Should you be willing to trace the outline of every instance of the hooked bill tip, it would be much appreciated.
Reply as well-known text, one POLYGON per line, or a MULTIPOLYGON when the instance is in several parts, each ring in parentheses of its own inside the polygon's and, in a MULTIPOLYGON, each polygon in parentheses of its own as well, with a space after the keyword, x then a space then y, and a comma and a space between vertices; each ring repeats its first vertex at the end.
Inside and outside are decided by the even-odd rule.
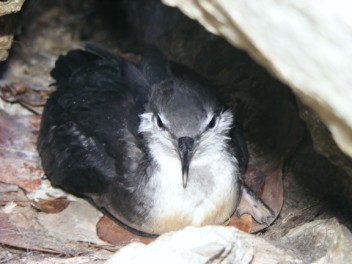
POLYGON ((183 168, 182 176, 182 180, 183 188, 186 188, 187 187, 188 177, 188 171, 184 169, 183 168))

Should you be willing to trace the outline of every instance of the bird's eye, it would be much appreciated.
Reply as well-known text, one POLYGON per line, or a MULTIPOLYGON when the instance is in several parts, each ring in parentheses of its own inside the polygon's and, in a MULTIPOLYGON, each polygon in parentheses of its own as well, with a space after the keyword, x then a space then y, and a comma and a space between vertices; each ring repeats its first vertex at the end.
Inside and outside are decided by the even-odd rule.
POLYGON ((156 123, 159 128, 165 128, 165 126, 161 119, 159 115, 156 115, 156 123))
POLYGON ((213 117, 209 123, 208 125, 208 129, 210 129, 214 128, 216 124, 217 118, 218 117, 214 116, 213 117))

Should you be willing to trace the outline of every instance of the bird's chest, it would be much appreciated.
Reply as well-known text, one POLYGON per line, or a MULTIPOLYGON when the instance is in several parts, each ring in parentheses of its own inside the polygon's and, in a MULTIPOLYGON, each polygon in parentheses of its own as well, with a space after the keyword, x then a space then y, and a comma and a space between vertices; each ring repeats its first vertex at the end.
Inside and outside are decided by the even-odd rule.
POLYGON ((209 155, 206 157, 201 157, 193 159, 190 166, 187 188, 183 188, 182 179, 182 172, 180 160, 175 157, 160 157, 147 187, 153 205, 147 221, 151 227, 153 233, 162 233, 167 231, 179 229, 186 226, 191 225, 199 226, 209 224, 219 224, 225 221, 234 212, 239 196, 239 187, 237 184, 237 175, 236 162, 226 161, 219 155, 209 155))

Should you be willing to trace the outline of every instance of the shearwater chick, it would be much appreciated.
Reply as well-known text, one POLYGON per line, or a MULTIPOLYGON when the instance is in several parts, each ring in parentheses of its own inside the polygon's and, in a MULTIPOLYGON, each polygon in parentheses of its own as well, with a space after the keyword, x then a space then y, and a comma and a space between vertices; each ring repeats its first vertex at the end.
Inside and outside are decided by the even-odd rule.
POLYGON ((264 224, 272 215, 271 210, 243 184, 243 179, 248 160, 247 147, 232 113, 220 100, 208 81, 187 67, 167 60, 157 48, 149 47, 142 55, 140 63, 136 65, 101 48, 89 44, 85 50, 74 50, 59 58, 51 73, 56 82, 57 89, 48 101, 43 114, 38 144, 44 170, 53 184, 77 195, 87 198, 101 210, 129 229, 154 235, 173 230, 177 230, 189 225, 198 226, 224 223, 235 211, 242 193, 250 200, 258 213, 253 214, 256 221, 264 224))

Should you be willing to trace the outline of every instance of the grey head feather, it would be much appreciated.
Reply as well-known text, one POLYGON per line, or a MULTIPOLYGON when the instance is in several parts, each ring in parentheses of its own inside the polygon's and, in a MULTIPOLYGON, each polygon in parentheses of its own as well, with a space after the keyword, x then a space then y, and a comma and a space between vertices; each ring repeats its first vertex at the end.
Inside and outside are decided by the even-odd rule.
POLYGON ((211 116, 217 114, 221 111, 221 105, 216 94, 209 85, 208 81, 187 67, 167 60, 159 49, 154 46, 149 46, 143 54, 140 66, 142 73, 150 86, 149 102, 146 108, 146 112, 151 112, 155 115, 159 115, 163 122, 168 123, 169 131, 176 137, 191 136, 195 136, 200 134, 203 127, 201 124, 211 116))
POLYGON ((171 133, 176 137, 180 137, 189 136, 193 137, 199 135, 204 127, 203 123, 207 120, 209 116, 213 115, 216 110, 217 101, 207 97, 205 101, 203 95, 193 88, 197 84, 178 79, 174 79, 165 81, 153 86, 148 107, 148 110, 156 115, 159 115, 163 122, 165 122, 171 133))

